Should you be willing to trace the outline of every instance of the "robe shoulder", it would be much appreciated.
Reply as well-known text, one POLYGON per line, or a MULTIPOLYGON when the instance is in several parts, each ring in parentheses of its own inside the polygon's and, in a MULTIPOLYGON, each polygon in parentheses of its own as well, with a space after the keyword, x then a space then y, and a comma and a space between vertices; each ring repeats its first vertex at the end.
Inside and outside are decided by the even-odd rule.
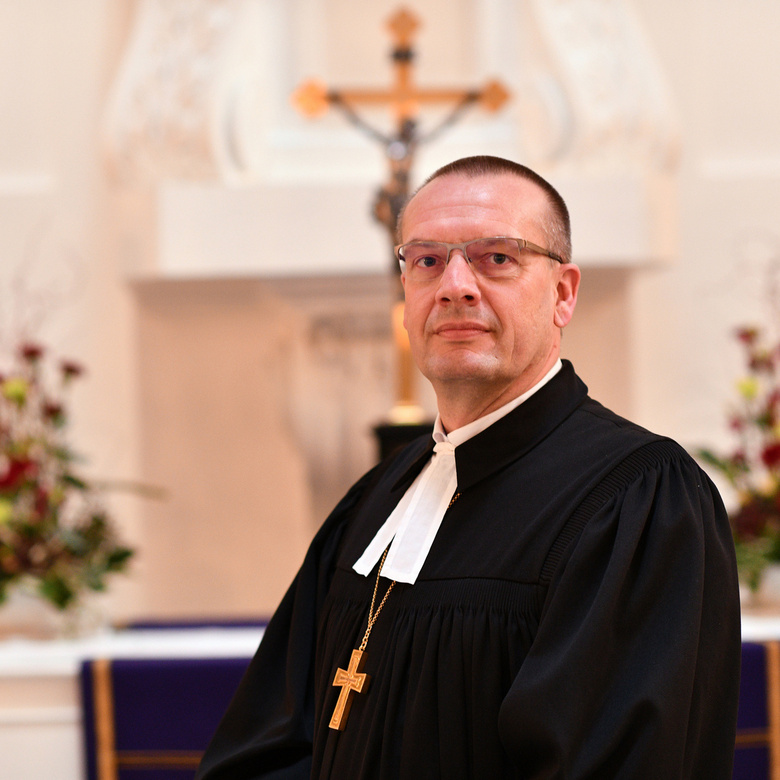
POLYGON ((716 490, 688 454, 673 442, 661 439, 638 448, 602 479, 560 534, 540 574, 548 581, 537 632, 522 666, 502 704, 501 727, 504 743, 531 777, 591 777, 632 778, 685 777, 730 778, 736 723, 741 645, 737 577, 729 522, 716 490), (573 689, 579 691, 576 699, 566 698, 573 689), (563 709, 554 702, 568 701, 563 709))

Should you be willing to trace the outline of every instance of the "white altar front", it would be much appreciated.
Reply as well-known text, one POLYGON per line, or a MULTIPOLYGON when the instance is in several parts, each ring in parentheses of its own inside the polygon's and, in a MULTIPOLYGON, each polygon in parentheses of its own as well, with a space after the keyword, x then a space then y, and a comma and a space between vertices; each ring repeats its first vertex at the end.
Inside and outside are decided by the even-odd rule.
POLYGON ((99 658, 118 659, 251 658, 263 634, 263 628, 190 628, 183 630, 139 630, 111 632, 87 639, 67 640, 42 640, 10 639, 0 642, 0 776, 5 780, 83 780, 86 776, 78 677, 82 660, 99 658))

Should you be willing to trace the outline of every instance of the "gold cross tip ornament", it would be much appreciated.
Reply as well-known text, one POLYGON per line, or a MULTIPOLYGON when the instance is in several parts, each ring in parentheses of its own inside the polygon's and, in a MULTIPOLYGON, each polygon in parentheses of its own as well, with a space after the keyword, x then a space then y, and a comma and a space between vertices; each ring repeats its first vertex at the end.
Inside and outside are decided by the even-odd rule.
POLYGON ((387 28, 391 33, 397 45, 408 45, 411 41, 420 25, 419 18, 406 8, 402 7, 390 17, 387 23, 387 28))
POLYGON ((304 82, 292 93, 291 100, 294 106, 302 115, 313 118, 322 115, 327 112, 329 105, 328 89, 324 83, 317 79, 312 79, 304 82))
POLYGON ((493 112, 499 110, 509 98, 510 94, 500 81, 492 80, 485 85, 479 94, 478 100, 484 109, 493 112))

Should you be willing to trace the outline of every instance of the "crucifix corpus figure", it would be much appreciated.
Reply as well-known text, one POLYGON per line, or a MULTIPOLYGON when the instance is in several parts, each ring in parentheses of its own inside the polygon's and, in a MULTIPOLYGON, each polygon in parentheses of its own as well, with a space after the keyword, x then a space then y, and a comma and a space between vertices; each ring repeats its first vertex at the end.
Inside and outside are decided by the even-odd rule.
POLYGON ((418 18, 407 9, 401 8, 388 19, 387 26, 393 40, 392 57, 395 81, 387 88, 330 89, 319 80, 307 80, 292 95, 293 104, 306 116, 315 117, 323 114, 332 106, 342 111, 351 122, 383 145, 390 167, 389 180, 378 190, 373 206, 373 216, 387 229, 391 245, 395 245, 395 233, 398 216, 409 195, 410 172, 417 146, 431 140, 456 121, 465 110, 477 103, 490 112, 499 110, 509 98, 508 90, 497 80, 488 81, 481 89, 423 88, 414 85, 413 70, 415 52, 413 46, 414 36, 420 25, 418 18), (387 106, 395 116, 395 131, 391 136, 383 133, 368 124, 356 111, 359 106, 387 106), (438 126, 423 135, 418 131, 417 116, 421 105, 452 104, 452 110, 438 126))
MULTIPOLYGON (((401 8, 389 18, 387 25, 393 40, 392 58, 394 70, 394 83, 388 88, 330 89, 319 80, 307 80, 292 95, 293 104, 306 116, 315 117, 324 114, 330 106, 337 108, 354 124, 383 145, 390 168, 388 181, 377 191, 373 206, 373 217, 386 228, 392 252, 395 242, 398 217, 410 194, 410 173, 417 147, 435 138, 456 121, 464 111, 477 103, 490 112, 499 110, 509 98, 508 90, 497 80, 488 81, 481 89, 423 88, 415 86, 413 77, 414 51, 412 44, 420 21, 409 10, 401 8), (387 106, 395 117, 395 133, 388 135, 374 128, 356 112, 359 106, 387 106), (423 135, 418 131, 417 116, 421 105, 451 105, 452 109, 440 124, 423 135)), ((392 314, 392 325, 397 356, 397 380, 396 403, 387 415, 391 424, 421 423, 426 415, 416 402, 414 386, 414 370, 408 342, 403 326, 403 303, 398 301, 392 314)), ((397 279, 398 264, 392 256, 392 268, 397 279)), ((397 293, 399 298, 403 296, 399 283, 397 293)))

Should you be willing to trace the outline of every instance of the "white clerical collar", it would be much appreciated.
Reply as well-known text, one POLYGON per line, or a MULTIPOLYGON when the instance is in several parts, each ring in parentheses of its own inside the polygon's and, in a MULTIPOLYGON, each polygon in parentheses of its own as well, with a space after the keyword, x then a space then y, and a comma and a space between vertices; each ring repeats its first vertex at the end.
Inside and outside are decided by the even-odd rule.
POLYGON ((493 412, 446 434, 437 415, 433 433, 435 444, 433 456, 402 497, 393 511, 353 567, 357 573, 368 576, 381 557, 385 549, 390 546, 381 575, 391 580, 414 583, 417 579, 457 487, 455 448, 487 428, 521 404, 553 378, 563 366, 559 359, 546 375, 533 388, 493 412))
POLYGON ((529 390, 496 410, 465 425, 448 433, 444 431, 441 421, 441 417, 437 414, 433 431, 434 442, 448 441, 456 447, 485 430, 497 421, 519 406, 549 382, 562 369, 562 362, 559 358, 546 375, 529 390))

